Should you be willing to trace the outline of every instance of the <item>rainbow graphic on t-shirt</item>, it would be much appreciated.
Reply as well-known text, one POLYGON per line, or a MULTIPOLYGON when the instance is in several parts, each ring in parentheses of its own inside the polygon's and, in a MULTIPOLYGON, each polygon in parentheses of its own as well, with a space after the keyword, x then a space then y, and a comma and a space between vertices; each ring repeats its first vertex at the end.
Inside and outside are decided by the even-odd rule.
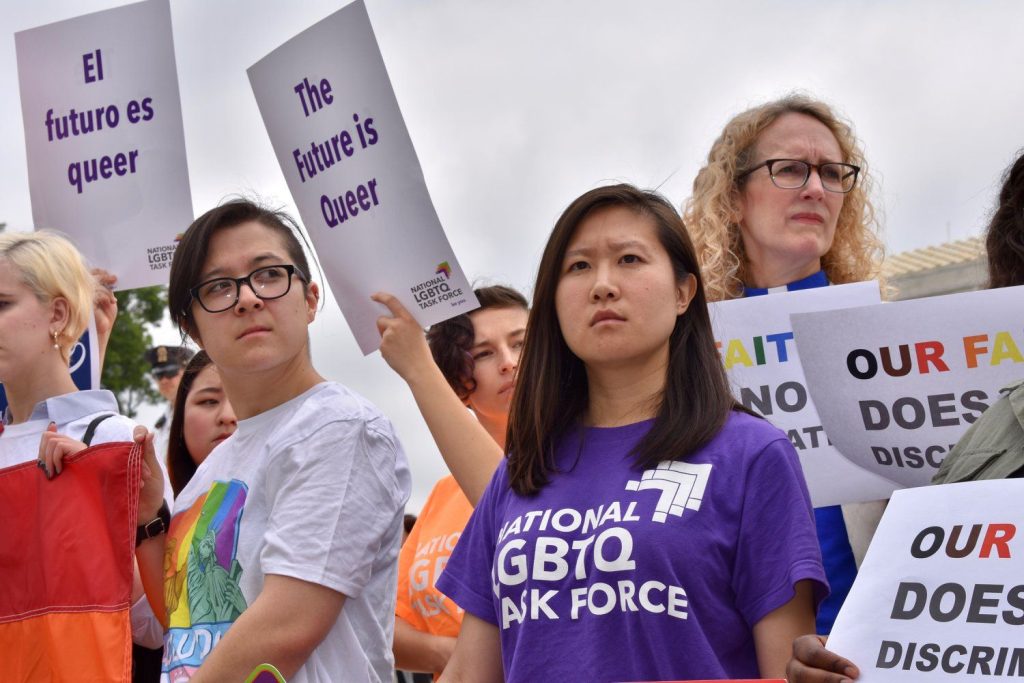
POLYGON ((438 265, 435 271, 435 275, 443 274, 446 279, 450 279, 452 270, 448 262, 444 261, 438 265))
POLYGON ((215 482, 207 493, 197 498, 190 508, 174 516, 169 530, 165 560, 164 596, 169 620, 169 630, 165 638, 163 669, 165 680, 174 681, 186 678, 200 666, 208 653, 247 606, 239 585, 242 569, 236 557, 240 524, 247 495, 247 487, 244 482, 233 480, 229 482, 215 482))

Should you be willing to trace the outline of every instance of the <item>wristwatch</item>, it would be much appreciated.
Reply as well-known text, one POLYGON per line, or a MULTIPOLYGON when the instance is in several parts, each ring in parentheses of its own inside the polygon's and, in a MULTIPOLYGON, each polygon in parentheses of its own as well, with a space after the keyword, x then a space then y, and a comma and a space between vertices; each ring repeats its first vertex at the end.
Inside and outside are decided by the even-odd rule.
POLYGON ((167 532, 170 522, 170 513, 168 505, 165 500, 158 511, 156 518, 144 524, 137 527, 136 543, 137 548, 143 541, 167 532))

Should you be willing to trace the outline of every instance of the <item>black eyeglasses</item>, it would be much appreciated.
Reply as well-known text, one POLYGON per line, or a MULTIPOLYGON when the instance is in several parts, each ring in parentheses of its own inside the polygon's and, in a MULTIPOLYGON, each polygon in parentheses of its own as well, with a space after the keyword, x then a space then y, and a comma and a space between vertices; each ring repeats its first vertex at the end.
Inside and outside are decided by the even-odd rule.
POLYGON ((835 193, 849 193, 854 187, 861 167, 845 163, 831 162, 816 165, 802 160, 784 159, 769 159, 741 173, 737 178, 739 181, 762 167, 767 167, 773 184, 780 189, 800 189, 807 183, 812 169, 817 171, 824 189, 835 193))
POLYGON ((306 279, 294 265, 270 265, 254 270, 248 276, 237 278, 225 277, 208 280, 188 290, 194 300, 198 301, 203 309, 211 313, 223 312, 232 308, 237 304, 243 283, 247 285, 260 300, 271 300, 285 296, 290 290, 293 274, 305 283, 306 279))

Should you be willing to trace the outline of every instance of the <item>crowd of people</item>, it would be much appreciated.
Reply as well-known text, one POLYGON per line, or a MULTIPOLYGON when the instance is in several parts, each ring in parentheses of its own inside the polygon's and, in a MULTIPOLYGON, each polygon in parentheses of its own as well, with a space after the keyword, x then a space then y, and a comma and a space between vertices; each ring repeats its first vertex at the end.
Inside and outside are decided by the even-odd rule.
MULTIPOLYGON (((883 503, 813 509, 795 449, 782 431, 736 402, 714 342, 708 302, 880 278, 883 252, 867 162, 851 125, 821 100, 792 94, 741 113, 725 124, 680 211, 658 194, 621 183, 591 189, 567 204, 544 248, 530 300, 505 285, 476 289, 481 308, 423 330, 392 293, 378 292, 382 356, 408 386, 451 473, 436 484, 403 544, 404 510, 411 486, 408 464, 391 422, 366 399, 318 373, 311 360, 308 329, 321 301, 301 231, 289 216, 245 199, 230 200, 202 214, 182 235, 170 272, 168 303, 171 319, 200 351, 158 347, 149 359, 169 407, 158 436, 121 415, 110 391, 78 391, 68 376, 68 352, 93 313, 102 348, 117 315, 108 272, 91 273, 69 241, 49 231, 0 234, 0 372, 9 402, 0 431, 0 467, 36 458, 41 477, 60 477, 66 456, 98 443, 133 440, 144 448, 131 622, 135 645, 163 652, 154 658, 137 648, 135 680, 240 681, 261 662, 273 663, 289 681, 387 681, 398 667, 451 682, 577 680, 595 681, 781 678, 799 682, 856 679, 856 664, 827 649, 826 638, 857 573, 850 537, 869 535, 883 503), (690 498, 662 505, 658 478, 690 481, 690 498)), ((1024 384, 1018 384, 975 423, 938 472, 937 483, 1024 474, 1024 384), (976 455, 1002 445, 1007 456, 978 465, 976 455)), ((1024 285, 1024 161, 1023 156, 1008 170, 987 234, 992 287, 1024 285)))

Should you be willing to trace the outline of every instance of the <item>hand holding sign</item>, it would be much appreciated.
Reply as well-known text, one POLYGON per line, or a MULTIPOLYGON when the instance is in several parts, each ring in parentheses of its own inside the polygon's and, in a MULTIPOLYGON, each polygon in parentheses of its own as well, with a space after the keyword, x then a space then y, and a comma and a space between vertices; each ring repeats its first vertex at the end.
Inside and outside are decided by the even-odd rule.
POLYGON ((391 291, 423 327, 474 309, 478 304, 437 218, 363 3, 356 1, 293 38, 249 69, 250 81, 280 165, 335 296, 364 354, 377 349, 381 341, 376 321, 384 310, 369 299, 372 292, 391 291))
POLYGON ((909 489, 895 492, 829 640, 829 648, 859 663, 865 683, 897 679, 922 683, 961 680, 966 675, 1024 677, 1024 652, 1019 632, 1024 623, 1024 583, 1021 579, 1022 538, 1018 533, 1019 501, 1024 492, 1024 480, 998 480, 909 489))
POLYGON ((126 289, 165 283, 175 248, 175 237, 192 221, 192 214, 168 0, 149 0, 20 32, 15 35, 34 224, 66 232, 92 264, 120 273, 119 286, 126 289))

